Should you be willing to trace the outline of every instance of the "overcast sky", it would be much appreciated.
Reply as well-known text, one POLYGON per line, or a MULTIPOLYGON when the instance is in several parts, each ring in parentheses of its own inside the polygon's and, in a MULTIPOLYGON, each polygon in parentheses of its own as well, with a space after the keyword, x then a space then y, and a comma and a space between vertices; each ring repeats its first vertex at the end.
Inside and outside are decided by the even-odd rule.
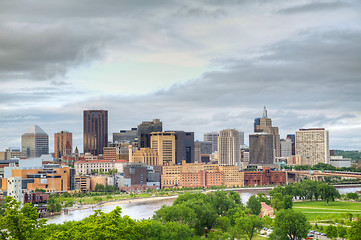
POLYGON ((50 150, 53 151, 53 137, 55 132, 67 130, 73 133, 73 145, 82 150, 82 111, 88 109, 107 109, 109 116, 109 135, 120 130, 135 127, 143 121, 159 118, 163 123, 164 130, 177 130, 194 131, 197 140, 203 140, 204 132, 217 131, 226 128, 235 128, 243 130, 248 144, 248 134, 253 132, 253 119, 262 115, 263 106, 267 106, 269 116, 280 129, 281 139, 300 128, 323 127, 330 131, 330 148, 335 149, 350 149, 361 150, 361 1, 355 0, 206 0, 202 1, 138 0, 123 1, 113 0, 90 1, 86 0, 69 1, 59 0, 1 0, 0 8, 0 152, 9 147, 21 147, 21 134, 35 123, 48 133, 50 140, 50 150))

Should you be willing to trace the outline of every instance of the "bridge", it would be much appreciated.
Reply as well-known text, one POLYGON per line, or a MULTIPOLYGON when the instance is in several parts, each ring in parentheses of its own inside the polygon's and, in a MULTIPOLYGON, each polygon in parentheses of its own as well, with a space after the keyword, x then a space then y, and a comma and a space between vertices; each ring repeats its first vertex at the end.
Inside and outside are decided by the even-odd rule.
POLYGON ((352 178, 361 179, 361 173, 359 172, 353 172, 333 171, 324 171, 324 172, 317 170, 303 171, 293 170, 291 171, 287 171, 288 178, 292 183, 292 179, 295 183, 296 182, 303 178, 301 177, 306 177, 312 180, 316 180, 318 181, 322 180, 323 177, 339 177, 352 178))

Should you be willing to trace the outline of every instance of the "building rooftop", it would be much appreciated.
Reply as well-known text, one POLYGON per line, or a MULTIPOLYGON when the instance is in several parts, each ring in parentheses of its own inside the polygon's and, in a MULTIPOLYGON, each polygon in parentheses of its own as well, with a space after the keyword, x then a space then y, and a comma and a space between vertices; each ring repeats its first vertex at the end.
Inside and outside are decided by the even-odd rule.
POLYGON ((28 134, 43 135, 47 135, 47 133, 37 125, 32 125, 34 126, 29 127, 24 134, 28 134))

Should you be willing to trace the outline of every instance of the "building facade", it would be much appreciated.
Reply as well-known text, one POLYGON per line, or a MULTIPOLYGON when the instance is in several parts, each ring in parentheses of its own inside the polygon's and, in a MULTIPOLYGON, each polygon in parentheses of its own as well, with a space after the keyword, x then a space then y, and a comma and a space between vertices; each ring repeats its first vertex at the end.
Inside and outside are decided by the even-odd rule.
POLYGON ((287 157, 292 156, 292 140, 288 138, 286 139, 281 139, 280 143, 281 145, 281 157, 287 157))
POLYGON ((108 140, 108 110, 85 110, 83 113, 83 139, 84 143, 83 145, 84 149, 84 153, 90 153, 96 156, 103 153, 103 148, 107 146, 108 140))
POLYGON ((38 125, 32 125, 21 137, 21 145, 22 157, 27 158, 31 158, 40 157, 41 155, 45 155, 49 154, 49 139, 47 133, 41 129, 38 125))
POLYGON ((138 137, 138 132, 137 128, 132 128, 129 130, 120 130, 120 132, 118 133, 113 133, 113 143, 119 142, 117 143, 126 142, 134 142, 138 137))
POLYGON ((54 157, 56 158, 60 158, 64 156, 70 156, 72 153, 72 133, 65 131, 61 131, 57 133, 54 133, 54 157))
POLYGON ((260 132, 259 133, 251 134, 249 136, 249 164, 273 164, 274 160, 273 136, 274 135, 266 133, 260 132))
POLYGON ((240 163, 240 138, 239 133, 237 130, 233 129, 227 129, 219 131, 218 144, 219 164, 223 166, 233 166, 237 165, 237 167, 240 163))
POLYGON ((211 132, 209 133, 205 133, 204 136, 204 141, 207 142, 211 142, 212 144, 212 153, 217 152, 218 150, 218 139, 219 133, 217 132, 211 132))
POLYGON ((296 155, 306 156, 309 160, 310 165, 314 165, 318 163, 329 163, 329 135, 328 131, 323 128, 312 128, 308 129, 299 129, 299 131, 296 131, 295 138, 295 145, 296 155))
POLYGON ((175 145, 176 147, 175 140, 175 132, 153 132, 151 135, 151 149, 156 150, 158 154, 159 158, 159 162, 163 164, 164 165, 171 165, 176 164, 176 152, 175 145))
POLYGON ((151 121, 145 121, 138 125, 138 149, 143 148, 150 148, 151 146, 151 133, 154 132, 162 132, 162 122, 158 119, 154 119, 151 121))
POLYGON ((271 185, 275 185, 286 184, 287 182, 287 172, 283 171, 271 171, 269 167, 268 169, 267 167, 260 171, 245 171, 244 174, 244 185, 247 186, 258 186, 271 185))
POLYGON ((159 158, 157 150, 148 148, 142 148, 139 150, 134 152, 133 155, 133 162, 145 163, 146 165, 151 166, 163 165, 163 163, 159 161, 159 158))
POLYGON ((176 160, 176 164, 181 164, 184 159, 187 163, 194 163, 195 161, 195 155, 194 136, 194 132, 174 131, 175 135, 175 142, 176 160))

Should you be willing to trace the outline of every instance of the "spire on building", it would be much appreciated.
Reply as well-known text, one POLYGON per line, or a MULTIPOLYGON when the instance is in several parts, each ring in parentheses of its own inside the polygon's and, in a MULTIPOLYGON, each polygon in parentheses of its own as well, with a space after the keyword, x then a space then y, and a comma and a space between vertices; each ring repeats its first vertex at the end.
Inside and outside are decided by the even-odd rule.
POLYGON ((264 107, 263 114, 263 118, 267 118, 267 110, 265 105, 264 107))

